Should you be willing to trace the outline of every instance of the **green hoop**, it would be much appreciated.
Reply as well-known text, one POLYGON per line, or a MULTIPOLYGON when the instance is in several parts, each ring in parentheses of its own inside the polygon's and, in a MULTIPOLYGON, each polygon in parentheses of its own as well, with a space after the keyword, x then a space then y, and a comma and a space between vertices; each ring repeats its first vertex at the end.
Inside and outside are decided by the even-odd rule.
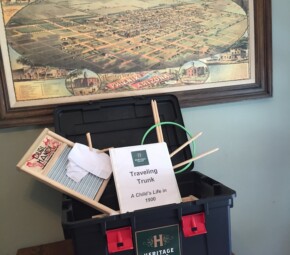
MULTIPOLYGON (((146 138, 150 132, 158 126, 167 125, 173 125, 178 127, 185 131, 190 138, 192 138, 192 136, 188 130, 183 126, 177 123, 173 122, 172 122, 166 121, 168 122, 162 122, 152 125, 145 133, 141 141, 141 145, 143 145, 146 138)), ((181 173, 185 171, 191 166, 193 162, 190 162, 184 167, 180 170, 175 172, 175 174, 177 174, 181 173)), ((195 151, 196 147, 193 141, 193 156, 195 155, 195 151)))

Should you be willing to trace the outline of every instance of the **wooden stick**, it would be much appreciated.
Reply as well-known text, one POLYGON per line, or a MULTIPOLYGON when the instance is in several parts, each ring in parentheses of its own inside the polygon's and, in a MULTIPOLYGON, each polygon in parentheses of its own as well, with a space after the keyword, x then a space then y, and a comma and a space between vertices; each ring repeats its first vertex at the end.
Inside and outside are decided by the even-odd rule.
POLYGON ((206 156, 219 150, 219 148, 214 148, 216 149, 211 150, 200 155, 192 158, 190 159, 180 163, 174 166, 173 169, 179 168, 180 167, 191 162, 206 156))
POLYGON ((186 197, 182 197, 182 202, 190 202, 198 200, 198 198, 197 197, 193 195, 190 195, 186 197))
POLYGON ((97 153, 101 153, 106 152, 115 147, 108 147, 110 148, 106 148, 99 150, 97 150, 97 153))
MULTIPOLYGON (((153 115, 155 125, 159 124, 158 123, 157 120, 156 112, 154 104, 154 100, 151 100, 151 104, 153 115)), ((160 136, 160 133, 158 127, 157 129, 157 125, 156 128, 156 133, 158 142, 160 143, 160 138, 161 140, 160 136)))
MULTIPOLYGON (((160 118, 158 108, 157 103, 154 99, 154 104, 156 115, 158 125, 160 122, 160 118)), ((162 128, 159 124, 157 127, 159 129, 160 137, 161 142, 164 142, 163 131, 162 133, 162 128)))
POLYGON ((107 214, 98 214, 100 215, 94 215, 90 217, 93 219, 100 219, 110 216, 107 214))
POLYGON ((92 142, 90 133, 88 133, 90 132, 86 133, 86 136, 88 144, 90 151, 92 151, 93 147, 92 146, 92 142))
POLYGON ((151 105, 153 113, 154 121, 156 126, 156 130, 158 142, 163 142, 164 140, 161 126, 157 124, 161 123, 160 122, 160 118, 159 116, 157 104, 155 100, 151 100, 151 105))
POLYGON ((170 157, 172 157, 181 150, 189 144, 195 140, 200 136, 202 135, 202 132, 199 133, 195 136, 193 137, 185 143, 179 147, 174 151, 170 154, 170 157))
MULTIPOLYGON (((154 102, 154 100, 151 100, 151 104, 153 115, 155 125, 159 124, 158 123, 157 119, 156 110, 154 102)), ((157 138, 158 142, 161 142, 160 130, 159 130, 158 126, 156 126, 156 130, 157 138)))

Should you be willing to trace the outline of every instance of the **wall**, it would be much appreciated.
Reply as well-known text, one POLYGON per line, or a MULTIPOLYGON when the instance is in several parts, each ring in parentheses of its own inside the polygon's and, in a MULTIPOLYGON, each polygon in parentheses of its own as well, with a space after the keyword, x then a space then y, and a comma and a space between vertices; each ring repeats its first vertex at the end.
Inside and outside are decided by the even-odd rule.
MULTIPOLYGON (((290 101, 289 42, 290 38, 288 24, 290 20, 289 16, 290 2, 286 0, 272 2, 273 16, 273 71, 274 97, 271 98, 183 109, 183 114, 186 126, 194 133, 204 131, 203 137, 199 138, 197 145, 199 153, 215 147, 220 147, 220 151, 206 158, 196 162, 196 169, 236 190, 237 194, 231 214, 233 251, 238 255, 290 255, 290 201, 289 197, 290 187, 288 183, 290 179, 290 101)), ((0 129, 0 158, 1 162, 0 181, 0 254, 7 255, 16 254, 16 250, 20 248, 59 240, 63 238, 60 222, 60 212, 61 194, 48 187, 17 171, 15 165, 43 128, 37 127, 0 129)))

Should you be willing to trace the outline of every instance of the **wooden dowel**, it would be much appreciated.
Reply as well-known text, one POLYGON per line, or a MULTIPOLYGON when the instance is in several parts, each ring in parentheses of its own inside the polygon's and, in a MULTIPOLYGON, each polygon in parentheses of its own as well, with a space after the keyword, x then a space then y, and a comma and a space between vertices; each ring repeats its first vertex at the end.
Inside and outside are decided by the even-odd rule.
POLYGON ((97 150, 97 153, 101 153, 106 152, 115 147, 108 147, 110 148, 106 148, 99 150, 97 150))
POLYGON ((202 132, 199 133, 195 136, 193 137, 185 143, 179 147, 174 151, 170 154, 170 157, 172 157, 181 150, 189 144, 195 140, 200 136, 202 135, 202 132))
POLYGON ((158 142, 161 142, 161 136, 159 126, 156 124, 160 123, 158 121, 158 112, 156 110, 155 104, 155 100, 153 100, 153 106, 152 104, 154 114, 155 124, 157 125, 156 128, 157 135, 158 139, 158 142))
MULTIPOLYGON (((154 100, 151 100, 151 104, 153 115, 155 125, 159 124, 158 123, 156 111, 154 100)), ((157 138, 158 142, 161 142, 161 137, 159 128, 158 127, 160 126, 156 126, 156 130, 157 138)))
POLYGON ((107 214, 98 214, 100 215, 94 215, 90 217, 93 219, 100 219, 110 216, 107 214))
POLYGON ((180 163, 174 166, 173 165, 173 169, 179 168, 180 167, 191 162, 206 156, 215 152, 219 150, 219 148, 214 148, 216 149, 211 150, 200 155, 192 158, 183 162, 180 163))
POLYGON ((198 198, 196 196, 190 195, 186 197, 182 197, 182 202, 190 202, 198 200, 198 198))
POLYGON ((93 148, 92 145, 91 136, 89 132, 85 134, 87 135, 86 136, 88 144, 90 150, 91 152, 93 148))
MULTIPOLYGON (((158 108, 157 103, 154 99, 154 104, 156 115, 158 125, 160 122, 160 118, 158 108)), ((164 142, 163 131, 162 133, 162 128, 160 125, 158 126, 157 127, 159 131, 160 137, 160 142, 164 142)))

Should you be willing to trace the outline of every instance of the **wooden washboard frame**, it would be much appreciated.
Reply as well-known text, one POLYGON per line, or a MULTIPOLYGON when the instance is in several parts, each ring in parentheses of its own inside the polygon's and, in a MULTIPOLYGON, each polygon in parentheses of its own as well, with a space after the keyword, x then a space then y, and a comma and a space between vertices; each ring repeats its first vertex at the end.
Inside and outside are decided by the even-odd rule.
MULTIPOLYGON (((50 177, 50 173, 58 161, 57 161, 64 154, 65 150, 73 147, 74 143, 63 137, 45 128, 28 150, 22 158, 17 165, 18 169, 31 175, 38 180, 65 194, 69 195, 100 211, 101 213, 112 215, 120 213, 98 202, 106 187, 110 178, 103 180, 93 199, 83 194, 50 177)), ((64 168, 62 172, 66 172, 64 168)))

